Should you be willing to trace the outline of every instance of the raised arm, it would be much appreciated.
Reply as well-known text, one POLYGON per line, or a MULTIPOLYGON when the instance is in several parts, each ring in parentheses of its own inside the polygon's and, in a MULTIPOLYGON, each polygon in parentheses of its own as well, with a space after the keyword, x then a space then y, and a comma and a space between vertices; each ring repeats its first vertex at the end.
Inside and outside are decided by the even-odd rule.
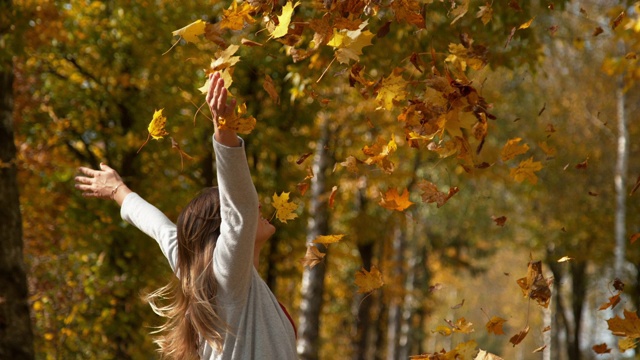
POLYGON ((214 272, 223 301, 232 301, 245 295, 248 291, 253 270, 254 250, 259 209, 258 197, 250 175, 243 142, 237 135, 235 131, 229 130, 219 130, 218 125, 218 119, 232 113, 235 107, 235 101, 227 102, 227 91, 224 87, 224 82, 216 72, 210 76, 211 84, 206 98, 213 115, 215 130, 213 138, 216 157, 217 180, 220 192, 221 230, 214 253, 214 272))

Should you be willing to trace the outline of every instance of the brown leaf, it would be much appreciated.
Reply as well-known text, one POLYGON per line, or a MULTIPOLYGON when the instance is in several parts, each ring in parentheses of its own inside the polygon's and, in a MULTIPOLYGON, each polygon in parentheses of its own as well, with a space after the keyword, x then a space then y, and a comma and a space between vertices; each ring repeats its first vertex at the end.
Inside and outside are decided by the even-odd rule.
POLYGON ((263 44, 253 41, 243 38, 241 40, 241 44, 246 46, 255 47, 259 47, 263 46, 263 44))
POLYGON ((296 185, 298 190, 303 197, 305 193, 306 193, 310 186, 310 184, 306 182, 301 182, 296 185))
POLYGON ((538 111, 538 116, 539 116, 545 111, 546 107, 546 103, 544 103, 543 106, 539 112, 538 111))
POLYGON ((378 38, 382 38, 386 36, 389 33, 390 29, 391 21, 387 21, 384 25, 380 27, 376 34, 377 39, 378 38))
POLYGON ((497 226, 499 226, 503 227, 505 224, 507 220, 507 218, 506 216, 502 216, 498 217, 492 216, 492 220, 496 223, 497 226))
POLYGON ((611 26, 611 28, 614 29, 621 23, 625 15, 625 12, 623 11, 612 21, 611 26))
POLYGON ((321 262, 326 255, 318 250, 317 246, 309 245, 307 249, 306 253, 303 259, 301 259, 301 262, 304 267, 312 268, 321 262))
POLYGON ((575 169, 582 170, 587 169, 588 165, 588 158, 582 162, 576 165, 575 169))
POLYGON ((379 288, 384 285, 383 277, 380 271, 373 264, 370 271, 363 269, 355 274, 355 283, 358 287, 358 293, 368 293, 379 288))
POLYGON ((614 289, 620 292, 622 292, 624 289, 625 285, 619 278, 615 278, 613 282, 613 285, 614 289))
POLYGON ((625 309, 623 318, 620 318, 617 314, 614 318, 607 320, 608 328, 615 336, 621 336, 631 338, 640 338, 640 320, 636 312, 632 312, 625 309))
POLYGON ((338 188, 337 186, 333 186, 332 189, 328 202, 329 208, 333 209, 334 205, 335 197, 337 193, 338 188))
POLYGON ((193 157, 192 157, 182 150, 179 145, 173 138, 174 137, 170 137, 171 142, 172 144, 172 148, 177 150, 179 152, 181 159, 181 169, 185 168, 184 167, 183 161, 185 156, 188 159, 193 159, 193 157))
POLYGON ((520 343, 522 342, 522 341, 527 335, 529 331, 529 326, 526 326, 525 329, 524 329, 515 335, 511 337, 509 341, 513 344, 513 348, 514 347, 520 343))
POLYGON ((630 52, 625 55, 625 59, 630 60, 637 59, 637 54, 634 52, 630 52))
POLYGON ((522 10, 520 6, 516 0, 510 0, 508 4, 508 6, 518 12, 521 12, 522 10))
POLYGON ((436 185, 426 180, 420 180, 417 185, 420 190, 422 191, 421 196, 423 202, 428 203, 436 203, 438 208, 442 206, 454 195, 460 190, 456 187, 451 187, 449 190, 448 195, 438 190, 436 185))
POLYGON ((464 300, 463 298, 461 302, 457 304, 452 307, 450 308, 454 310, 461 308, 464 305, 465 299, 464 300))
POLYGON ((503 325, 507 320, 497 316, 493 316, 485 326, 487 330, 488 333, 492 333, 496 335, 504 335, 503 325))
POLYGON ((609 308, 613 309, 621 300, 620 298, 620 294, 617 294, 611 297, 610 297, 608 302, 601 305, 598 310, 604 310, 609 308))
POLYGON ((265 74, 265 78, 263 83, 263 87, 267 92, 274 103, 279 104, 280 102, 279 95, 276 89, 273 81, 271 77, 267 74, 265 74))
POLYGON ((551 326, 549 325, 550 326, 546 326, 542 331, 542 333, 546 332, 551 330, 551 326))
POLYGON ((640 176, 639 176, 636 181, 636 182, 629 195, 630 196, 634 195, 634 194, 640 186, 640 176))
POLYGON ((520 286, 524 296, 536 300, 538 304, 546 308, 548 307, 551 296, 551 291, 547 280, 542 273, 542 268, 541 261, 532 262, 532 261, 528 264, 527 276, 517 280, 518 285, 520 286))
POLYGON ((308 153, 303 154, 296 160, 296 164, 299 165, 301 165, 308 157, 312 155, 312 152, 308 152, 308 153))
MULTIPOLYGON (((593 37, 594 35, 594 37, 599 35, 603 33, 605 31, 601 28, 603 27, 597 26, 594 30, 592 34, 593 37)), ((606 344, 605 345, 606 347, 606 344)))
POLYGON ((598 354, 604 354, 609 353, 613 350, 609 349, 606 343, 601 343, 603 344, 598 344, 593 346, 592 348, 595 353, 598 354))
POLYGON ((504 48, 507 48, 509 45, 513 37, 514 36, 517 29, 516 27, 513 27, 510 32, 509 36, 508 37, 505 45, 504 48))

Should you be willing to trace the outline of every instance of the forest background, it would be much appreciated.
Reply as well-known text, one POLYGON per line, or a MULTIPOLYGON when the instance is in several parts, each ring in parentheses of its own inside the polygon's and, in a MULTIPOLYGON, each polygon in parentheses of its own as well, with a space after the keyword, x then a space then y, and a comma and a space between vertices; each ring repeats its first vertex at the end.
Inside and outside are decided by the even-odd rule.
POLYGON ((122 221, 115 203, 85 199, 72 187, 77 166, 97 167, 102 160, 119 171, 129 186, 174 219, 197 190, 214 183, 211 124, 200 88, 210 70, 222 71, 231 83, 229 89, 247 109, 238 116, 246 131, 247 155, 263 206, 276 214, 277 234, 270 242, 259 271, 298 324, 298 352, 301 359, 555 359, 633 358, 639 337, 640 261, 637 194, 640 144, 639 100, 640 3, 635 1, 407 0, 244 1, 0 1, 0 76, 2 127, 0 142, 0 359, 157 359, 150 331, 161 322, 140 296, 163 285, 172 274, 154 241, 122 221), (167 123, 150 122, 160 108, 167 123))

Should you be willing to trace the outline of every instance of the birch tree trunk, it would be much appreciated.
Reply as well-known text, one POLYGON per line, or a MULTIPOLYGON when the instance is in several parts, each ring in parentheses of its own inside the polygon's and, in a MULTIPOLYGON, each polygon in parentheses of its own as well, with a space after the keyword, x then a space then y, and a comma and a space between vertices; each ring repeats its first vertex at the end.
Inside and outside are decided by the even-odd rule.
MULTIPOLYGON (((34 359, 33 339, 28 302, 28 288, 23 257, 22 221, 20 210, 19 195, 17 179, 16 149, 14 141, 13 124, 13 69, 11 56, 4 56, 0 60, 0 238, 0 359, 34 359)), ((0 11, 5 12, 11 11, 12 1, 1 0, 0 5, 0 11)), ((6 34, 0 33, 0 40, 6 34)))
POLYGON ((623 269, 625 261, 626 243, 626 189, 626 180, 628 169, 629 145, 629 137, 625 107, 625 101, 624 84, 621 75, 616 92, 616 103, 618 123, 617 152, 617 158, 615 172, 615 190, 616 194, 615 221, 615 237, 616 241, 615 252, 615 277, 624 278, 623 273, 623 269))
MULTIPOLYGON (((399 342, 402 314, 402 299, 400 299, 396 296, 393 295, 389 303, 387 333, 387 360, 394 360, 399 358, 399 342)), ((400 279, 403 272, 403 255, 405 236, 400 224, 396 224, 394 230, 392 242, 393 256, 391 275, 393 279, 400 279)))
MULTIPOLYGON (((325 267, 321 264, 310 269, 304 268, 301 290, 302 296, 300 308, 299 335, 297 346, 298 356, 303 360, 314 360, 319 358, 319 337, 320 317, 324 287, 325 267)), ((307 246, 317 246, 312 243, 317 236, 327 234, 328 230, 328 212, 326 198, 322 195, 326 194, 326 178, 325 174, 329 166, 329 158, 326 146, 328 142, 329 132, 327 119, 321 118, 321 136, 316 146, 313 167, 314 176, 311 182, 311 200, 309 210, 309 219, 307 233, 307 246)), ((323 253, 326 249, 321 244, 316 244, 323 253)))

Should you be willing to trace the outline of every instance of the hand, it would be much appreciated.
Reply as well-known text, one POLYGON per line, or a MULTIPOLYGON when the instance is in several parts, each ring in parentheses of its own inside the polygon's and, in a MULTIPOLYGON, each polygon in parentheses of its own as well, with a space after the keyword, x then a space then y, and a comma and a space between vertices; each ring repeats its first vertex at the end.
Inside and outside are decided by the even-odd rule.
POLYGON ((81 190, 84 197, 94 197, 102 199, 114 199, 114 195, 123 187, 126 188, 126 186, 117 172, 108 166, 101 163, 100 166, 101 170, 94 170, 89 168, 83 167, 78 168, 79 172, 86 176, 79 176, 75 177, 75 188, 81 190))
POLYGON ((214 73, 209 75, 210 82, 210 86, 206 97, 206 101, 213 115, 214 124, 218 127, 218 119, 227 117, 233 114, 236 104, 236 100, 232 99, 229 105, 227 102, 227 97, 228 93, 226 88, 224 86, 224 81, 219 72, 214 73))

